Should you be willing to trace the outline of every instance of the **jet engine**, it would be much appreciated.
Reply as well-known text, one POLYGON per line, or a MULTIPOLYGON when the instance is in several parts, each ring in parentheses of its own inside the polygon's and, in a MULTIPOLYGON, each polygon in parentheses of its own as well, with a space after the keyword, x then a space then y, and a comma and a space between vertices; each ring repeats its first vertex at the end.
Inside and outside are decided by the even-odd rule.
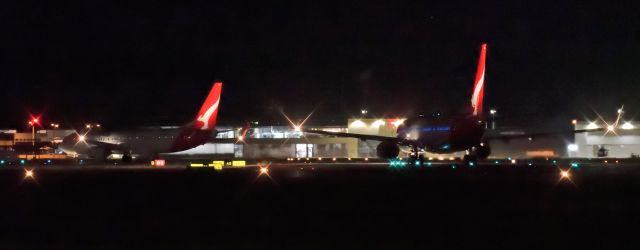
POLYGON ((107 159, 111 152, 109 149, 102 147, 91 147, 88 154, 90 158, 97 159, 107 159))
POLYGON ((395 141, 383 141, 377 146, 376 151, 378 157, 380 158, 389 159, 398 157, 400 151, 399 147, 395 141))
POLYGON ((490 154, 491 154, 491 150, 489 145, 485 143, 481 143, 480 145, 476 146, 475 147, 475 153, 478 159, 483 159, 481 160, 487 159, 490 154))

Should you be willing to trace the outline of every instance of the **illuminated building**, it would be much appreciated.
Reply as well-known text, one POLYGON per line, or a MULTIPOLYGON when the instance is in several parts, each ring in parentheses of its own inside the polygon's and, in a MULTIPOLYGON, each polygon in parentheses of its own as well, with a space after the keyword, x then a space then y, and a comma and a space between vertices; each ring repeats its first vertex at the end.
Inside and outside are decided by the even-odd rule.
POLYGON ((621 158, 638 157, 640 154, 640 129, 636 129, 638 122, 632 121, 620 121, 618 126, 613 126, 614 122, 605 123, 601 121, 595 122, 581 121, 577 121, 575 125, 575 129, 594 129, 603 128, 603 131, 598 131, 576 134, 574 143, 576 147, 574 152, 570 153, 570 157, 580 157, 593 158, 598 157, 621 158), (604 129, 611 127, 613 129, 604 129))

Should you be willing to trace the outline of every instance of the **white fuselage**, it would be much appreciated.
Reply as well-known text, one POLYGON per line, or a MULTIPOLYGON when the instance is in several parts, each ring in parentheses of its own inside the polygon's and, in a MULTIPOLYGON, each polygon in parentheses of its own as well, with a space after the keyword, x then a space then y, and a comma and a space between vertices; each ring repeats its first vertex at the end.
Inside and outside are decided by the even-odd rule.
POLYGON ((106 154, 114 153, 129 154, 146 157, 151 157, 160 153, 165 153, 170 152, 173 145, 179 135, 181 130, 177 128, 169 129, 152 129, 123 131, 111 132, 93 131, 83 135, 83 140, 79 140, 77 135, 71 135, 64 139, 60 146, 65 153, 73 155, 86 155, 92 157, 102 157, 106 154))

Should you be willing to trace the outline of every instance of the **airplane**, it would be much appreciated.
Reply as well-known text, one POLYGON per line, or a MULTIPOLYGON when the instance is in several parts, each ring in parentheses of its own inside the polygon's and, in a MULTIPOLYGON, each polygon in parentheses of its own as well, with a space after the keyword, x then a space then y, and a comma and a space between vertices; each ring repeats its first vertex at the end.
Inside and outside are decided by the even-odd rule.
MULTIPOLYGON (((90 158, 105 159, 113 153, 123 153, 123 161, 128 162, 132 160, 134 155, 143 158, 157 157, 160 153, 173 153, 188 150, 212 141, 218 133, 228 132, 232 130, 216 130, 216 124, 222 89, 222 82, 215 82, 194 120, 183 127, 159 127, 135 130, 110 132, 91 130, 85 133, 74 133, 64 138, 59 146, 66 154, 87 156, 90 158)), ((249 127, 245 126, 242 130, 241 135, 245 135, 249 127)))
MULTIPOLYGON (((464 162, 487 159, 491 152, 489 141, 497 139, 507 140, 517 138, 524 138, 559 133, 545 133, 506 135, 490 135, 485 132, 487 125, 483 115, 483 102, 485 83, 485 66, 487 47, 486 43, 481 45, 480 55, 470 103, 470 113, 460 117, 444 118, 437 112, 430 116, 421 115, 405 120, 397 129, 397 137, 326 131, 311 129, 304 129, 305 132, 332 136, 357 138, 363 140, 373 140, 382 142, 376 148, 377 157, 388 159, 394 159, 398 157, 400 152, 400 147, 410 147, 410 157, 424 162, 424 156, 419 152, 424 151, 433 153, 444 154, 465 151, 464 162)), ((596 130, 573 130, 574 133, 587 132, 596 130)))

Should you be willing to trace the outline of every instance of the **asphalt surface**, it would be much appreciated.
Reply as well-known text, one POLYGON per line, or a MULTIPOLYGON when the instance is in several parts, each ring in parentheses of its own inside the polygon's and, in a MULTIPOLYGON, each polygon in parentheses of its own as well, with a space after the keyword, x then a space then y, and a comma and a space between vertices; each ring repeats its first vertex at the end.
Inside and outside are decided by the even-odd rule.
POLYGON ((177 249, 408 249, 440 248, 509 249, 535 248, 576 249, 637 249, 640 245, 640 166, 632 164, 584 164, 577 167, 550 164, 523 164, 481 164, 472 168, 446 163, 415 169, 407 167, 390 167, 384 164, 272 164, 267 174, 260 174, 260 167, 222 170, 173 168, 153 169, 143 165, 115 168, 111 166, 75 167, 38 167, 33 170, 33 178, 25 176, 26 170, 20 167, 0 167, 0 249, 44 248, 49 249, 126 249, 130 248, 177 249), (569 169, 569 179, 560 177, 560 169, 569 169))

